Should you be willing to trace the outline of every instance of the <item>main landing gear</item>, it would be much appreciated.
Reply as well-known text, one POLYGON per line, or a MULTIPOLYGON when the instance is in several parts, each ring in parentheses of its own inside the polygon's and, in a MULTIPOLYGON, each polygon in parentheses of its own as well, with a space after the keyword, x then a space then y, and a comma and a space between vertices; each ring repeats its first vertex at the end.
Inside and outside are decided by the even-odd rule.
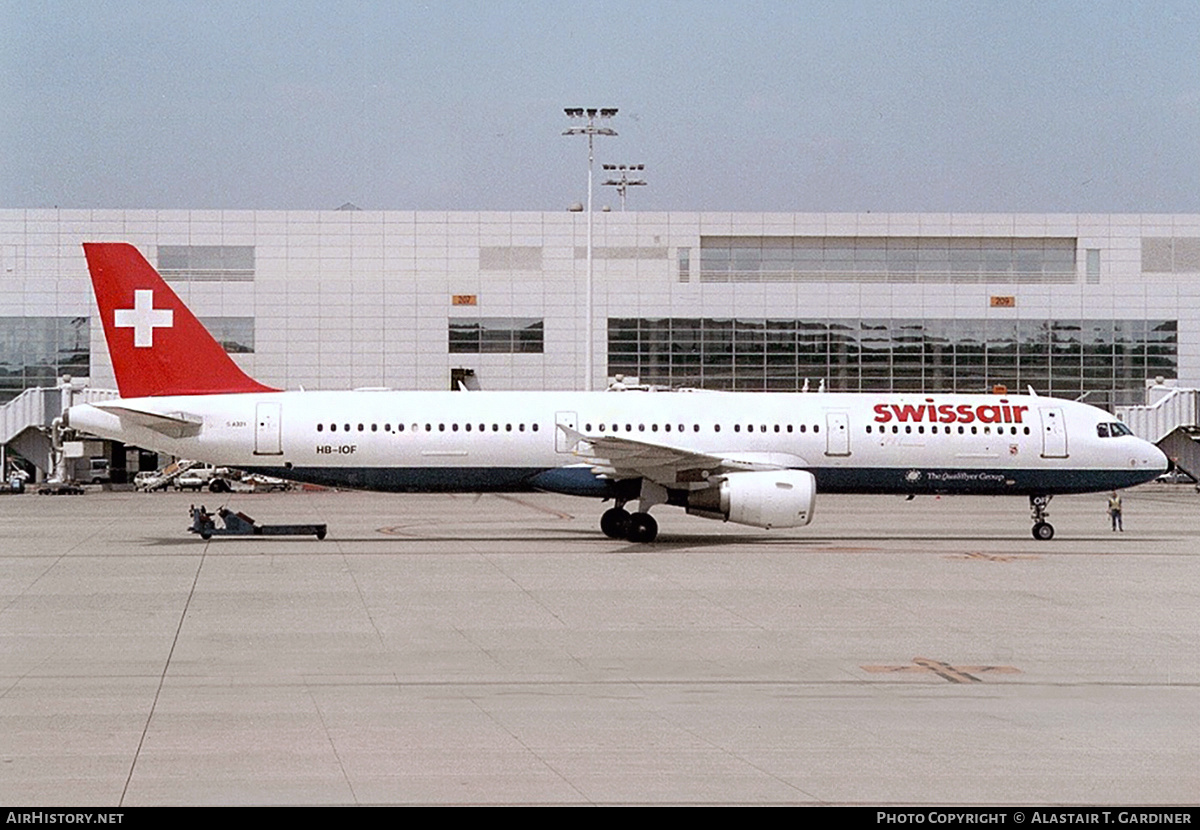
POLYGON ((1031 518, 1033 519, 1032 534, 1034 538, 1040 541, 1047 541, 1053 538, 1055 532, 1053 526, 1045 520, 1048 514, 1046 509, 1052 496, 1030 496, 1031 518))
POLYGON ((658 527, 656 520, 647 512, 630 513, 624 509, 624 502, 618 502, 617 506, 606 511, 602 514, 600 525, 602 532, 611 539, 626 539, 632 542, 643 543, 651 542, 657 537, 658 527))

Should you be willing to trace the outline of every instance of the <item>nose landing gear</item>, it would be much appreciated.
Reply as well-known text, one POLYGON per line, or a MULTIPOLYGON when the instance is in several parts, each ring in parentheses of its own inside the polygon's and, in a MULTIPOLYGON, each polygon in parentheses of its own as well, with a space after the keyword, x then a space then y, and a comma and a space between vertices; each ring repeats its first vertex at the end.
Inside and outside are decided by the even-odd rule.
POLYGON ((1030 496, 1031 517, 1034 523, 1032 527, 1032 537, 1040 541, 1047 541, 1053 538, 1055 532, 1053 526, 1045 520, 1048 514, 1047 509, 1051 496, 1030 496))

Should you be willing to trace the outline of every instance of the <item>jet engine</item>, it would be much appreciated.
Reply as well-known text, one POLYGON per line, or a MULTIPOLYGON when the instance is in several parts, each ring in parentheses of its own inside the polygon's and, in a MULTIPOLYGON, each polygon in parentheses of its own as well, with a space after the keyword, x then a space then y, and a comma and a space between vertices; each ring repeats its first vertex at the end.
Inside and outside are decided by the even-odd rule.
POLYGON ((686 512, 693 515, 763 528, 805 526, 811 521, 815 505, 816 485, 814 475, 802 470, 740 472, 728 474, 717 486, 687 493, 686 512))

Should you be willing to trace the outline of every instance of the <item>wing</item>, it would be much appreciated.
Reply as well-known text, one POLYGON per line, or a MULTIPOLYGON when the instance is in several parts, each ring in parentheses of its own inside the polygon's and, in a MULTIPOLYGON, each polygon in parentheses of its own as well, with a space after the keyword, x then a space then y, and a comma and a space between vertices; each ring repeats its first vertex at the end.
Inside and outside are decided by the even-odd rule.
POLYGON ((593 473, 612 479, 644 478, 666 486, 694 489, 705 487, 731 473, 742 471, 796 468, 807 466, 803 458, 785 453, 740 453, 724 455, 697 452, 684 448, 607 435, 589 436, 562 424, 557 427, 576 445, 573 453, 593 465, 593 473))

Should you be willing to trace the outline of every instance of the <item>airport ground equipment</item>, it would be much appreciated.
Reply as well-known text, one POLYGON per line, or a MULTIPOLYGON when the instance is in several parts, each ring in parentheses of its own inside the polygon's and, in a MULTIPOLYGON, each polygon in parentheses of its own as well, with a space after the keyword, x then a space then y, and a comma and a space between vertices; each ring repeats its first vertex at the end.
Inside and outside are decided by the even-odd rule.
POLYGON ((60 482, 49 482, 42 486, 37 491, 39 495, 83 495, 85 491, 82 487, 72 484, 60 482))
POLYGON ((203 505, 198 508, 193 505, 190 509, 192 524, 188 531, 199 534, 206 541, 216 535, 228 535, 295 536, 315 535, 318 540, 323 540, 327 533, 327 524, 261 525, 244 513, 231 511, 223 507, 218 509, 217 514, 223 521, 224 527, 218 528, 213 517, 203 505))

